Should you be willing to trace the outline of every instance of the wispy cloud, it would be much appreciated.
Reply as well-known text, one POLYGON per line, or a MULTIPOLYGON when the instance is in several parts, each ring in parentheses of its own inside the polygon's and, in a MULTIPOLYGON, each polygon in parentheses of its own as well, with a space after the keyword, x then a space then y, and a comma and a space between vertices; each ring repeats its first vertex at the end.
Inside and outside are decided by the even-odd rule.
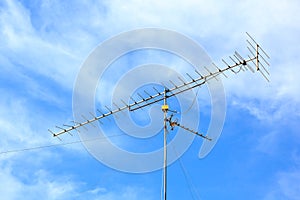
POLYGON ((299 166, 295 168, 297 169, 287 169, 286 171, 282 171, 278 172, 274 178, 274 182, 267 193, 264 198, 264 200, 279 199, 285 199, 296 200, 299 198, 300 192, 300 184, 299 186, 300 178, 300 171, 299 166))
MULTIPOLYGON (((5 187, 0 187, 1 198, 6 199, 41 199, 58 199, 56 200, 65 199, 81 199, 87 200, 91 199, 112 200, 118 199, 131 200, 140 199, 141 194, 147 192, 146 189, 138 188, 131 186, 122 187, 118 189, 113 191, 103 188, 81 189, 85 187, 85 183, 81 182, 77 182, 70 177, 50 174, 43 170, 36 171, 29 180, 24 181, 14 175, 11 169, 7 167, 3 168, 0 168, 0 179, 1 183, 5 183, 5 187)), ((148 196, 143 199, 154 199, 150 196, 148 196)))
POLYGON ((275 123, 283 125, 284 124, 288 124, 292 122, 292 119, 296 119, 299 118, 299 108, 298 103, 290 99, 286 99, 286 98, 278 100, 274 99, 274 100, 270 99, 266 100, 260 99, 251 99, 243 98, 245 99, 232 98, 231 106, 248 111, 249 113, 260 121, 266 124, 270 125, 275 123), (288 118, 286 117, 289 116, 288 118))
MULTIPOLYGON (((66 88, 71 88, 78 68, 82 60, 72 52, 68 50, 69 47, 60 43, 60 39, 58 36, 58 41, 53 41, 50 34, 45 36, 36 30, 32 25, 30 15, 30 11, 23 7, 23 5, 18 2, 11 1, 7 1, 1 9, 6 11, 0 14, 1 19, 0 23, 2 40, 1 41, 1 54, 6 57, 8 61, 13 65, 18 65, 50 78, 56 81, 66 88)), ((6 63, 0 63, 3 65, 6 63)))

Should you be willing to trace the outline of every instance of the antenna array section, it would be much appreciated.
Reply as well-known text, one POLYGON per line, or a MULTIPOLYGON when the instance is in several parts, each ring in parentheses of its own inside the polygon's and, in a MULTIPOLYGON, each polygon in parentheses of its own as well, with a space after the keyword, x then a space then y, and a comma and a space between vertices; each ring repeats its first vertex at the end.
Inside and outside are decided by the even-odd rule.
MULTIPOLYGON (((169 81, 173 87, 168 89, 165 85, 163 91, 159 91, 158 89, 154 87, 152 92, 148 91, 144 91, 144 95, 138 93, 139 99, 133 99, 131 96, 132 103, 127 103, 123 100, 120 101, 125 105, 120 106, 113 102, 114 108, 110 108, 106 106, 107 112, 101 112, 98 108, 97 110, 101 115, 96 116, 91 113, 91 118, 88 118, 82 115, 83 121, 81 122, 77 122, 73 121, 72 124, 64 124, 63 127, 55 126, 59 131, 53 131, 49 129, 48 130, 55 138, 65 133, 69 133, 74 130, 79 131, 79 128, 84 127, 88 124, 92 124, 93 122, 98 121, 102 124, 101 119, 108 117, 117 113, 125 110, 134 111, 142 108, 156 103, 161 102, 165 99, 172 97, 184 92, 203 85, 212 79, 218 80, 219 75, 223 75, 226 79, 228 77, 227 72, 230 72, 236 74, 242 71, 250 71, 254 73, 256 71, 260 72, 265 79, 269 82, 269 73, 267 69, 270 65, 268 61, 270 57, 255 40, 247 33, 246 33, 248 37, 247 41, 249 53, 246 57, 242 57, 236 50, 233 56, 229 56, 229 61, 222 60, 226 67, 220 68, 216 65, 212 63, 214 70, 210 70, 205 66, 202 67, 208 72, 204 75, 199 72, 200 71, 195 70, 196 76, 192 76, 186 72, 186 74, 190 80, 186 81, 179 77, 178 78, 181 83, 178 85, 174 84, 174 81, 170 80, 169 81)), ((182 126, 177 123, 173 123, 173 125, 182 126)), ((200 136, 206 139, 204 135, 200 136)), ((193 133, 198 134, 198 131, 193 133)), ((185 129, 185 127, 180 127, 185 129)))

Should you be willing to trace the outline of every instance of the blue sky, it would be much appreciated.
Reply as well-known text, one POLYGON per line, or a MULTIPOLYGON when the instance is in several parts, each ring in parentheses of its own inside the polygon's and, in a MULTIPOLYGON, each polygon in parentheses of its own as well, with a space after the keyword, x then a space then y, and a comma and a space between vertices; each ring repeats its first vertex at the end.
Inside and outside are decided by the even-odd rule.
MULTIPOLYGON (((296 0, 288 0, 275 3, 271 0, 237 1, 227 0, 220 2, 214 1, 143 1, 131 0, 124 2, 119 0, 103 1, 89 0, 84 2, 78 1, 25 1, 5 0, 0 3, 0 93, 0 152, 79 140, 77 134, 62 136, 62 142, 51 136, 46 129, 72 121, 72 95, 74 82, 82 64, 90 53, 98 44, 116 34, 136 28, 153 27, 171 29, 187 35, 203 46, 214 62, 221 66, 220 58, 225 58, 238 49, 242 54, 246 52, 245 32, 250 32, 271 56, 271 82, 267 83, 259 74, 245 73, 234 75, 224 81, 227 105, 226 120, 221 137, 212 152, 202 160, 197 157, 203 139, 196 138, 191 146, 180 159, 169 167, 169 177, 168 194, 171 199, 298 199, 300 195, 300 137, 299 133, 300 111, 300 85, 297 81, 300 25, 300 3, 296 0)), ((106 200, 119 199, 160 199, 162 175, 160 171, 143 174, 133 174, 120 172, 107 167, 91 156, 81 144, 68 145, 21 152, 0 154, 0 186, 1 199, 102 199, 106 200)), ((200 94, 201 119, 200 130, 205 131, 209 120, 209 100, 204 87, 203 98, 200 94)), ((133 62, 128 62, 123 70, 130 69, 130 64, 140 64, 154 60, 168 64, 167 59, 158 54, 147 53, 146 58, 133 62)), ((170 65, 185 65, 175 59, 170 59, 170 65)), ((123 142, 120 136, 115 142, 123 142)))

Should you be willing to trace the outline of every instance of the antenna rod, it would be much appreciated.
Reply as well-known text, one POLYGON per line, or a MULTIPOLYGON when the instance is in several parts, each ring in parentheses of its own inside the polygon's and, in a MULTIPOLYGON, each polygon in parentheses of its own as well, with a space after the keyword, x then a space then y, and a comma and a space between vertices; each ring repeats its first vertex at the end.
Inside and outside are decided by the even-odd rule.
POLYGON ((167 122, 169 122, 169 125, 171 128, 172 131, 176 125, 177 126, 183 129, 192 133, 201 137, 210 141, 212 140, 212 139, 196 131, 190 129, 178 123, 177 120, 172 121, 174 120, 172 120, 173 116, 173 113, 168 119, 167 117, 167 122))
POLYGON ((176 126, 180 127, 185 130, 190 132, 201 137, 210 141, 212 140, 212 139, 196 131, 190 129, 182 125, 181 125, 175 121, 167 120, 170 122, 170 126, 172 127, 176 126))

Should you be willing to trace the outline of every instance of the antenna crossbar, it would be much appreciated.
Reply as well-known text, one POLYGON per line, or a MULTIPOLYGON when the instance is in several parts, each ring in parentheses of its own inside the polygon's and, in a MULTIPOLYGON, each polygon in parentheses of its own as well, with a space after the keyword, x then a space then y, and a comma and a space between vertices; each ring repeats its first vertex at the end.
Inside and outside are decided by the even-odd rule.
POLYGON ((185 130, 201 137, 210 141, 212 140, 212 139, 208 137, 203 134, 193 130, 180 124, 175 120, 176 121, 172 121, 173 114, 172 116, 171 114, 171 117, 166 120, 168 121, 172 131, 176 125, 177 126, 185 130))

